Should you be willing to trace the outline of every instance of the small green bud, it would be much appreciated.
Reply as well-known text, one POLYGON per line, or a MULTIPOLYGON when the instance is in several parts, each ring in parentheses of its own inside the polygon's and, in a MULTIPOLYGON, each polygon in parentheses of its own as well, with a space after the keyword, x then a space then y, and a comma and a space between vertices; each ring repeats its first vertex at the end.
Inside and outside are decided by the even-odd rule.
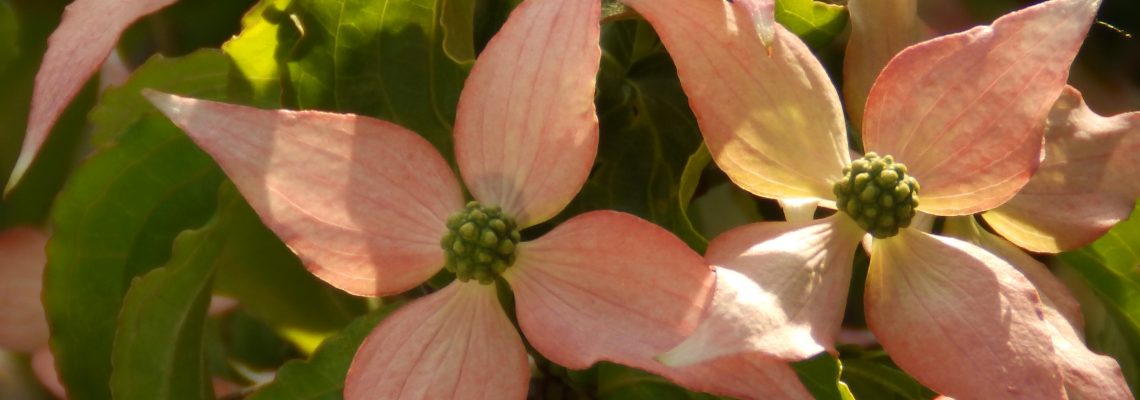
POLYGON ((503 234, 507 233, 508 228, 506 223, 500 218, 496 218, 488 221, 488 226, 492 229, 498 234, 503 234))
POLYGON ((496 247, 498 244, 498 236, 493 230, 488 228, 483 230, 480 239, 480 243, 483 247, 492 248, 496 247))
POLYGON ((837 199, 836 204, 840 211, 848 214, 864 230, 879 238, 889 237, 897 234, 899 229, 909 225, 918 204, 919 185, 915 178, 907 174, 907 168, 894 160, 893 156, 888 155, 881 157, 870 151, 863 158, 853 161, 850 167, 844 167, 844 178, 833 185, 833 192, 837 199))
POLYGON ((448 230, 440 240, 440 244, 445 253, 445 268, 456 275, 456 278, 463 282, 475 280, 483 284, 491 284, 514 263, 517 257, 516 251, 521 236, 513 219, 504 215, 498 206, 486 207, 477 202, 473 201, 466 204, 464 209, 449 217, 446 223, 448 230))
POLYGON ((460 226, 457 232, 459 236, 468 241, 474 240, 478 231, 478 226, 473 222, 467 222, 460 226))
POLYGON ((514 242, 508 238, 505 238, 500 241, 498 245, 497 250, 501 255, 509 255, 514 253, 515 249, 515 242, 514 242))
POLYGON ((862 202, 865 203, 873 202, 878 196, 879 192, 879 188, 874 185, 869 185, 864 188, 859 197, 862 202))

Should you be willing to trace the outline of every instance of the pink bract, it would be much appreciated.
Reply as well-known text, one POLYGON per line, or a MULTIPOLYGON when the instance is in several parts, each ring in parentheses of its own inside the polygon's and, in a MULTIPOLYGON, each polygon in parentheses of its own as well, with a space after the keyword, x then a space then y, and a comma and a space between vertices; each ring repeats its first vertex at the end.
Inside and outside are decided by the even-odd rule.
POLYGON ((50 35, 47 53, 36 76, 35 85, 27 127, 20 154, 5 192, 11 190, 18 182, 34 160, 56 121, 87 80, 97 71, 113 50, 121 34, 136 20, 173 4, 176 0, 76 0, 66 8, 59 27, 50 35))
MULTIPOLYGON (((1039 166, 1045 117, 1066 83, 1068 70, 1101 2, 1094 0, 1053 0, 999 17, 994 24, 916 44, 892 58, 868 92, 863 125, 864 148, 906 164, 922 186, 918 211, 938 215, 963 215, 992 209, 1013 197, 1039 166)), ((817 60, 798 39, 777 26, 776 42, 766 48, 745 16, 722 2, 651 1, 629 0, 629 4, 653 23, 670 53, 716 164, 738 185, 756 195, 783 201, 809 199, 830 207, 835 198, 830 189, 849 162, 845 129, 836 91, 817 60)), ((1062 359, 1056 353, 1035 287, 1009 263, 972 244, 905 228, 898 236, 874 240, 865 308, 873 331, 899 366, 939 393, 962 398, 1064 398, 1062 359)), ((734 354, 763 354, 773 358, 800 359, 804 354, 832 348, 838 328, 854 245, 863 237, 844 212, 826 219, 812 222, 768 222, 740 228, 713 240, 706 258, 718 268, 717 286, 712 307, 696 334, 664 358, 682 365, 734 354)), ((870 59, 894 55, 888 50, 864 56, 870 59)), ((905 2, 875 5, 905 7, 905 2)))
POLYGON ((0 348, 28 353, 33 352, 47 345, 48 339, 48 327, 41 299, 42 277, 46 262, 45 248, 48 236, 38 229, 21 227, 8 229, 0 233, 0 252, 3 256, 0 262, 0 348))
MULTIPOLYGON (((145 96, 216 160, 261 218, 321 279, 354 294, 372 296, 399 293, 418 286, 441 269, 446 261, 439 241, 448 232, 447 217, 465 208, 462 187, 446 161, 425 139, 397 125, 362 116, 305 111, 265 110, 149 92, 145 96)), ((702 258, 669 232, 640 218, 618 212, 596 211, 575 216, 538 239, 517 244, 517 261, 501 276, 514 290, 519 325, 531 344, 550 361, 579 369, 603 359, 645 369, 697 390, 746 398, 810 398, 789 365, 776 359, 727 359, 681 368, 666 367, 652 358, 681 342, 694 329, 711 296, 714 274, 702 258)), ((455 155, 462 181, 480 204, 500 207, 522 227, 539 224, 559 213, 582 187, 593 164, 598 141, 598 123, 594 108, 595 77, 600 63, 600 1, 528 0, 517 7, 477 60, 460 96, 455 127, 455 155)), ((497 300, 495 286, 457 280, 443 289, 416 300, 386 318, 361 345, 349 371, 345 391, 346 398, 525 398, 529 372, 522 342, 497 300)))

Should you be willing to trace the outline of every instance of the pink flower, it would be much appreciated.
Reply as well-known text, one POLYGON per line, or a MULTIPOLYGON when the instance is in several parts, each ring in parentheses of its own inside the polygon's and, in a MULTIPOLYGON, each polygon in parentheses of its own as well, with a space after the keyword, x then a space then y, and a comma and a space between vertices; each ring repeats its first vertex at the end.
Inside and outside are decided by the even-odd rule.
POLYGON ((682 365, 733 354, 756 353, 797 360, 833 348, 842 317, 854 249, 865 234, 874 234, 865 302, 868 324, 896 363, 930 388, 956 398, 1064 398, 1066 372, 1056 354, 1041 300, 1031 281, 1006 261, 972 244, 907 227, 917 211, 937 215, 965 215, 993 209, 1016 195, 1039 165, 1045 117, 1064 86, 1070 65, 1100 3, 1095 0, 1054 0, 1003 16, 989 26, 944 36, 911 47, 894 57, 870 89, 862 122, 866 158, 850 162, 846 130, 837 94, 818 61, 796 37, 778 26, 774 45, 764 46, 746 14, 729 4, 671 0, 630 0, 626 1, 654 24, 677 63, 679 74, 715 162, 737 185, 759 196, 777 199, 790 207, 789 221, 752 224, 727 232, 711 242, 705 259, 717 267, 717 290, 707 319, 685 343, 661 357, 669 364, 682 365), (821 220, 809 219, 814 202, 841 211, 821 220))
MULTIPOLYGON (((1087 106, 1076 89, 1068 86, 1054 105, 1046 123, 1044 160, 1026 186, 1008 202, 983 214, 991 226, 1023 248, 1043 252, 1056 252, 1081 246, 1102 235, 1117 222, 1127 217, 1140 193, 1140 185, 1127 175, 1140 168, 1140 112, 1106 118, 1093 113, 1087 106)), ((1012 244, 981 229, 970 217, 955 217, 947 220, 943 232, 983 247, 1008 262, 1031 281, 1041 296, 1045 321, 1049 324, 1055 352, 1066 377, 1065 387, 1071 397, 1087 399, 1131 399, 1131 393, 1115 360, 1091 352, 1083 342, 1083 322, 1077 302, 1065 287, 1038 262, 1012 244)), ((864 1, 850 1, 853 31, 848 47, 845 68, 845 91, 848 110, 852 115, 861 114, 863 105, 856 102, 865 98, 870 86, 888 60, 919 37, 915 0, 864 1)))
POLYGON ((113 50, 123 32, 136 20, 173 4, 177 0, 76 0, 66 8, 59 27, 50 35, 48 49, 36 77, 30 113, 20 154, 5 191, 11 190, 19 181, 34 160, 56 121, 89 78, 97 71, 113 50))
POLYGON ((366 296, 393 294, 414 288, 446 266, 458 279, 439 291, 411 302, 385 319, 360 347, 347 377, 346 398, 522 398, 527 395, 528 367, 525 346, 497 299, 495 281, 506 282, 514 292, 518 324, 530 344, 551 361, 570 368, 585 368, 600 360, 611 360, 660 374, 692 389, 740 397, 810 398, 792 370, 782 361, 754 358, 729 358, 683 368, 667 368, 652 357, 680 343, 695 327, 711 295, 714 274, 699 256, 662 228, 624 213, 600 211, 578 215, 534 241, 520 241, 519 231, 547 220, 564 208, 588 178, 599 138, 594 106, 595 78, 599 64, 599 1, 530 0, 519 6, 477 60, 460 98, 454 132, 456 158, 462 179, 475 201, 466 204, 460 183, 443 157, 424 139, 397 125, 365 117, 309 111, 263 110, 148 92, 149 99, 215 158, 260 216, 318 277, 348 292, 366 296))
MULTIPOLYGON (((1108 118, 1100 116, 1090 110, 1077 90, 1070 87, 1065 90, 1054 105, 1046 122, 1044 158, 1040 167, 1027 184, 1009 202, 982 214, 991 227, 1016 244, 1031 251, 1053 253, 1077 248, 1092 242, 1130 214, 1140 193, 1140 183, 1126 175, 1140 169, 1140 113, 1133 112, 1108 118)), ((872 84, 881 70, 893 56, 906 47, 920 40, 922 28, 916 16, 916 0, 888 0, 876 1, 854 0, 848 3, 851 12, 852 34, 847 49, 844 73, 844 90, 846 106, 856 124, 861 122, 862 109, 872 84)))

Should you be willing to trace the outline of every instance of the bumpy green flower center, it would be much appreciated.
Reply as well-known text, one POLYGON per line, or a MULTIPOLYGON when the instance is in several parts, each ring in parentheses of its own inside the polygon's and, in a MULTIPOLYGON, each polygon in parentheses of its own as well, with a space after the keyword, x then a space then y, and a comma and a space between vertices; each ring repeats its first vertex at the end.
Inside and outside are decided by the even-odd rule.
POLYGON ((870 151, 863 158, 853 161, 850 167, 843 168, 844 178, 834 184, 834 193, 837 198, 837 208, 852 217, 860 227, 877 238, 884 238, 895 236, 901 228, 909 226, 918 205, 918 193, 920 186, 914 177, 908 176, 905 165, 895 162, 892 156, 881 157, 870 151))
POLYGON ((513 219, 505 215, 498 206, 486 207, 475 201, 467 203, 465 208, 449 217, 447 221, 448 232, 444 236, 440 243, 446 254, 446 268, 461 281, 465 282, 473 279, 482 284, 490 284, 509 267, 513 264, 516 258, 516 248, 520 240, 517 224, 513 219))

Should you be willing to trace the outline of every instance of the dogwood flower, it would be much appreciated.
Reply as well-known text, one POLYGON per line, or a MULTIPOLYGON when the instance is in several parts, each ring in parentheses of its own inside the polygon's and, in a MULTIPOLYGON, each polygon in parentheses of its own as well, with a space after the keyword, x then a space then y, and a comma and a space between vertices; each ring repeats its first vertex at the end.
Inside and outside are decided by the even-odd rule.
MULTIPOLYGON (((1028 183, 1009 202, 982 214, 991 227, 1012 242, 1030 251, 1052 253, 1074 249, 1090 243, 1105 233, 1118 222, 1127 218, 1140 194, 1140 184, 1124 175, 1140 169, 1140 113, 1128 113, 1108 118, 1098 115, 1088 108, 1076 88, 1068 87, 1054 105, 1046 122, 1044 158, 1040 167, 1028 183)), ((855 123, 861 122, 862 109, 872 84, 891 57, 922 38, 921 22, 917 19, 916 0, 888 0, 878 1, 854 0, 847 4, 851 14, 852 33, 847 48, 844 70, 844 90, 846 107, 855 123)))
MULTIPOLYGON (((1044 161, 1026 186, 1007 203, 983 214, 992 226, 1031 250, 1057 252, 1061 247, 1044 247, 1041 243, 1086 243, 1100 236, 1119 220, 1126 218, 1140 192, 1140 186, 1123 175, 1140 167, 1140 157, 1134 154, 1140 147, 1140 117, 1135 113, 1105 119, 1089 110, 1076 88, 1067 87, 1055 103, 1046 123, 1044 161)), ((1077 302, 1064 286, 1041 264, 1009 242, 982 230, 970 217, 954 217, 947 220, 942 232, 982 247, 1008 262, 1029 279, 1041 296, 1045 321, 1049 324, 1055 352, 1066 376, 1065 387, 1070 397, 1086 399, 1127 399, 1132 397, 1116 360, 1090 352, 1083 340, 1083 321, 1077 302)), ((848 44, 844 67, 846 104, 849 114, 860 115, 871 84, 892 56, 919 39, 916 0, 865 1, 854 0, 847 4, 851 12, 852 34, 848 44)))
POLYGON ((571 368, 585 368, 602 359, 655 372, 692 389, 745 398, 811 398, 788 365, 782 361, 752 357, 729 358, 682 368, 668 368, 652 357, 676 345, 694 330, 711 293, 714 275, 702 258, 665 230, 631 215, 608 211, 589 212, 572 218, 534 241, 521 241, 520 230, 550 219, 568 204, 589 176, 598 143, 598 123, 594 108, 595 77, 599 64, 599 1, 528 0, 519 6, 477 59, 460 97, 454 131, 456 162, 474 201, 466 202, 461 185, 446 161, 424 138, 394 124, 360 116, 309 111, 264 110, 148 92, 148 98, 218 162, 261 218, 318 277, 343 290, 368 297, 411 290, 446 267, 457 279, 441 290, 411 302, 385 319, 360 346, 347 376, 345 398, 525 398, 529 372, 525 347, 496 296, 496 281, 508 283, 514 293, 518 324, 531 346, 553 362, 571 368))
POLYGON ((36 77, 28 122, 21 151, 4 192, 11 190, 20 180, 46 140, 54 124, 88 79, 96 72, 111 53, 123 32, 135 21, 144 16, 159 11, 178 0, 77 0, 66 7, 60 24, 49 38, 47 51, 36 77))
POLYGON ((862 126, 866 157, 850 162, 839 98, 821 65, 795 36, 778 26, 774 46, 765 47, 746 16, 730 4, 712 1, 626 0, 654 25, 677 64, 678 72, 713 158, 737 185, 757 195, 800 205, 816 202, 840 211, 821 220, 792 216, 789 221, 751 224, 725 233, 711 242, 705 259, 717 267, 717 291, 707 319, 685 343, 660 357, 667 363, 679 365, 754 351, 793 360, 832 349, 842 317, 854 248, 865 234, 874 235, 865 301, 868 324, 895 362, 925 385, 948 396, 960 398, 1064 398, 1063 371, 1058 365, 1038 294, 1029 280, 1000 258, 972 244, 907 227, 917 212, 939 215, 965 215, 992 209, 1013 197, 1039 165, 1045 116, 1065 84, 1069 67, 1099 6, 1098 0, 1054 0, 1005 15, 991 25, 940 37, 908 48, 891 60, 869 93, 862 126))

